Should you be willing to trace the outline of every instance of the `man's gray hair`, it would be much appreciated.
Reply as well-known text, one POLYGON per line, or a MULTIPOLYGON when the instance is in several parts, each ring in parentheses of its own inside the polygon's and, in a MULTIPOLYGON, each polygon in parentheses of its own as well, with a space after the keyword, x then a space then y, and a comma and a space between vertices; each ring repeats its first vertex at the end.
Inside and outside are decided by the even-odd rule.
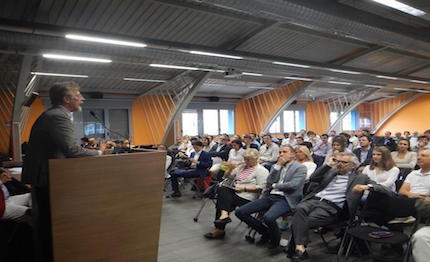
POLYGON ((79 90, 79 86, 76 82, 70 81, 72 82, 62 82, 54 83, 54 85, 50 88, 49 93, 51 104, 54 106, 61 105, 63 102, 63 98, 67 96, 70 96, 72 91, 76 89, 79 90))
POLYGON ((341 152, 336 155, 338 156, 349 156, 350 158, 349 162, 352 164, 353 164, 354 168, 358 168, 356 167, 360 166, 360 162, 356 156, 356 155, 350 152, 341 152))

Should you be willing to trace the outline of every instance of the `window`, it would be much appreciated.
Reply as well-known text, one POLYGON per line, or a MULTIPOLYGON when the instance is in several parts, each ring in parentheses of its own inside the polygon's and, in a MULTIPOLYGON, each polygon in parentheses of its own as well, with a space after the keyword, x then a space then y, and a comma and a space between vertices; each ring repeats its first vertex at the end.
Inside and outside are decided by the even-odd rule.
POLYGON ((104 119, 104 110, 102 109, 84 109, 83 112, 83 120, 84 134, 86 137, 93 138, 105 138, 105 131, 103 127, 104 119), (95 116, 102 122, 100 122, 91 115, 90 112, 94 112, 95 116))
POLYGON ((278 117, 269 129, 270 134, 271 133, 275 133, 294 132, 298 132, 303 129, 305 129, 306 125, 305 111, 303 110, 284 110, 282 115, 278 116, 278 117))
POLYGON ((109 128, 116 133, 110 132, 109 133, 109 138, 113 140, 118 140, 129 139, 129 127, 128 110, 126 109, 109 109, 109 128))
POLYGON ((222 109, 218 111, 220 112, 220 133, 234 134, 234 111, 232 110, 222 109))
MULTIPOLYGON (((349 113, 342 119, 340 130, 350 131, 351 130, 356 130, 357 115, 357 111, 353 111, 349 113)), ((336 120, 344 113, 342 112, 330 112, 330 125, 333 125, 336 120)))
POLYGON ((203 133, 206 134, 213 135, 217 135, 219 132, 218 109, 203 109, 203 133))
POLYGON ((196 110, 190 110, 186 109, 182 114, 182 131, 184 135, 187 135, 194 136, 198 134, 198 115, 196 110))
POLYGON ((280 122, 281 124, 280 116, 278 116, 271 126, 269 130, 270 133, 278 133, 282 132, 280 130, 281 125, 280 122))

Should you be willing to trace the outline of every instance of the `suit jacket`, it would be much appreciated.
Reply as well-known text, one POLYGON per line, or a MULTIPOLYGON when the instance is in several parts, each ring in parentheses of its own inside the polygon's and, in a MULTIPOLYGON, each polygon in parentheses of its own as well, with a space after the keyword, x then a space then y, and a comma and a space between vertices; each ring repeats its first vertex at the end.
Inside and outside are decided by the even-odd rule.
MULTIPOLYGON (((390 195, 392 195, 392 191, 384 186, 378 184, 372 180, 366 175, 352 171, 349 175, 346 194, 346 202, 344 208, 344 210, 346 206, 349 215, 354 215, 361 198, 362 193, 356 193, 351 190, 356 185, 360 184, 362 185, 373 184, 373 190, 390 195)), ((309 200, 313 197, 318 193, 326 188, 332 180, 338 174, 336 170, 327 165, 324 165, 318 169, 314 172, 310 178, 310 183, 315 183, 313 188, 311 192, 306 195, 303 199, 303 201, 309 200)))
POLYGON ((289 165, 285 175, 283 181, 279 181, 282 170, 287 168, 283 166, 279 169, 278 165, 273 166, 267 179, 267 184, 275 184, 275 189, 277 189, 284 192, 284 195, 291 209, 294 209, 303 196, 303 188, 305 181, 307 172, 307 168, 303 165, 296 161, 292 161, 289 165))
POLYGON ((37 119, 32 128, 22 172, 22 183, 31 184, 34 186, 45 187, 49 185, 49 172, 48 159, 54 159, 91 156, 98 155, 96 150, 85 149, 78 145, 75 141, 72 123, 70 119, 69 112, 64 106, 56 106, 47 110, 37 119))
POLYGON ((229 152, 231 148, 230 145, 226 144, 225 144, 221 147, 220 151, 217 152, 216 150, 218 146, 218 144, 215 144, 209 151, 212 157, 220 157, 222 160, 227 161, 229 156, 229 152))
MULTIPOLYGON (((198 169, 206 171, 212 166, 212 163, 211 154, 207 152, 202 150, 198 159, 198 163, 199 162, 196 167, 198 169)), ((192 152, 190 156, 190 158, 194 158, 195 154, 195 152, 192 152)))
MULTIPOLYGON (((368 151, 366 158, 364 162, 359 165, 361 166, 366 166, 370 164, 372 158, 373 148, 374 147, 370 147, 370 149, 368 151)), ((361 148, 356 148, 358 149, 353 150, 353 152, 357 157, 360 162, 361 162, 361 148)))

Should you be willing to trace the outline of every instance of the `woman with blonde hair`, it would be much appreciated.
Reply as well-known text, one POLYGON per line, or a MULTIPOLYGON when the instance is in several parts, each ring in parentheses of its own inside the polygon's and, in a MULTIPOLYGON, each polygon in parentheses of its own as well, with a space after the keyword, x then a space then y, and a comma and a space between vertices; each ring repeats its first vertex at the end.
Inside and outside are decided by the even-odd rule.
POLYGON ((374 181, 378 184, 382 185, 390 189, 394 192, 396 191, 396 185, 395 183, 398 177, 400 171, 398 167, 396 167, 395 163, 392 158, 391 153, 385 146, 378 146, 373 149, 372 158, 370 164, 365 167, 362 173, 367 175, 370 179, 374 181))
POLYGON ((300 145, 295 148, 296 153, 296 160, 307 168, 307 172, 306 181, 308 181, 310 177, 313 173, 315 170, 317 166, 314 162, 309 149, 305 146, 300 145))
POLYGON ((269 174, 268 170, 266 168, 259 164, 259 154, 258 150, 252 148, 245 150, 243 155, 245 163, 236 166, 230 173, 230 170, 226 171, 224 178, 217 191, 218 194, 216 206, 216 212, 215 229, 212 231, 204 235, 207 239, 218 239, 224 237, 225 233, 225 227, 227 223, 231 222, 229 215, 230 212, 234 211, 236 207, 243 205, 258 198, 261 191, 265 188, 267 178, 269 174))

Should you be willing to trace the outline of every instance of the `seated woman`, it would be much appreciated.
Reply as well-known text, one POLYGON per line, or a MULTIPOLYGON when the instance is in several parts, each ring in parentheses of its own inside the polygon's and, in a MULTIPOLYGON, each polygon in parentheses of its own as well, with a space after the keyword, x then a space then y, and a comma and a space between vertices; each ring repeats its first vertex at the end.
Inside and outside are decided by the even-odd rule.
POLYGON ((310 150, 305 146, 297 146, 295 150, 296 152, 296 159, 300 164, 304 165, 307 169, 306 181, 308 181, 310 177, 315 170, 317 166, 313 161, 312 156, 311 158, 310 150))
POLYGON ((327 164, 328 161, 333 158, 334 154, 344 152, 351 152, 352 154, 352 151, 347 148, 349 143, 346 137, 342 135, 338 135, 334 137, 333 138, 331 143, 332 143, 331 149, 328 152, 325 159, 324 164, 327 164))
POLYGON ((201 139, 202 144, 203 142, 203 149, 201 150, 208 152, 210 151, 211 147, 210 142, 211 144, 210 138, 208 136, 203 136, 201 139))
POLYGON ((260 191, 265 188, 267 178, 269 173, 268 170, 259 164, 259 152, 255 149, 248 149, 243 153, 245 163, 238 166, 229 173, 227 172, 224 177, 226 178, 218 189, 218 196, 216 206, 216 211, 215 230, 204 235, 207 239, 218 239, 224 237, 225 233, 225 227, 227 223, 231 222, 229 215, 234 209, 258 198, 260 191))
POLYGON ((391 152, 391 155, 397 167, 402 168, 414 169, 416 165, 417 161, 417 153, 410 150, 410 141, 407 139, 403 138, 398 141, 397 146, 397 151, 395 151, 391 152))
POLYGON ((27 210, 31 208, 31 197, 30 193, 25 193, 13 195, 7 188, 6 184, 13 180, 8 170, 0 167, 0 194, 2 194, 4 201, 4 209, 3 213, 0 217, 0 219, 8 219, 12 220, 19 221, 27 214, 27 210))
POLYGON ((225 162, 214 164, 209 171, 213 177, 217 176, 218 173, 223 165, 227 165, 231 167, 233 169, 238 165, 242 163, 243 163, 244 159, 243 155, 245 151, 242 147, 242 142, 238 139, 237 139, 231 142, 232 149, 229 151, 229 155, 227 163, 225 162))
POLYGON ((391 156, 391 152, 384 146, 378 146, 373 149, 372 158, 370 164, 365 167, 362 173, 367 175, 369 178, 377 183, 386 187, 390 189, 394 192, 396 191, 396 187, 395 183, 398 177, 400 171, 398 167, 396 167, 394 162, 391 156))

